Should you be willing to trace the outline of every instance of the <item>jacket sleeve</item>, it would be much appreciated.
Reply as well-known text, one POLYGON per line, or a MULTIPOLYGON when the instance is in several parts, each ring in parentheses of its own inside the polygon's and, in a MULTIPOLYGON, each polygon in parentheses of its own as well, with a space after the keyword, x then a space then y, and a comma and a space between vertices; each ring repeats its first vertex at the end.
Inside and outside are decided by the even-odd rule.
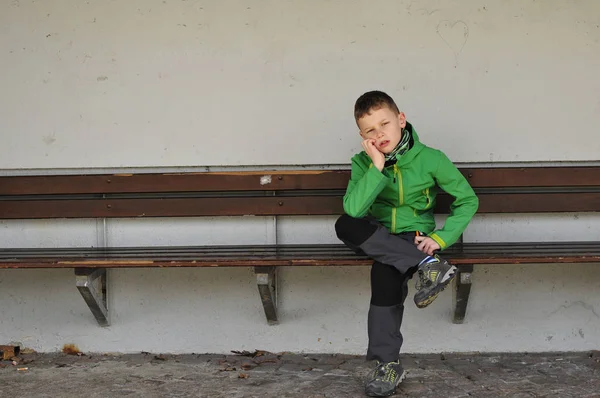
POLYGON ((455 243, 468 225, 478 209, 479 201, 474 191, 465 178, 444 153, 440 152, 441 158, 436 171, 434 177, 439 187, 454 198, 453 202, 450 209, 450 213, 443 227, 428 235, 437 242, 443 250, 455 243))
POLYGON ((351 173, 351 177, 345 194, 343 200, 343 207, 345 212, 350 216, 356 218, 360 218, 365 216, 379 194, 383 190, 389 179, 384 174, 371 164, 368 166, 362 164, 356 155, 352 160, 351 173))

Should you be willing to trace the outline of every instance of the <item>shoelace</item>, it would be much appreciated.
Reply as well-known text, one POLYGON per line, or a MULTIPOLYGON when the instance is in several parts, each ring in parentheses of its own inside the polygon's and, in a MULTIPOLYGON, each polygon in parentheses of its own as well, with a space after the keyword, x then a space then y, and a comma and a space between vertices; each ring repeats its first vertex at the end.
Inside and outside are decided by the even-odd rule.
MULTIPOLYGON (((429 272, 419 269, 418 272, 418 277, 415 283, 415 288, 418 292, 420 290, 431 283, 431 281, 428 276, 425 275, 429 272)), ((424 268, 429 269, 429 263, 428 263, 426 264, 425 264, 424 268)), ((436 254, 435 258, 438 262, 440 261, 436 254)))
POLYGON ((375 380, 379 381, 390 382, 394 381, 397 375, 397 373, 395 369, 391 367, 392 362, 387 364, 379 364, 375 370, 375 380))

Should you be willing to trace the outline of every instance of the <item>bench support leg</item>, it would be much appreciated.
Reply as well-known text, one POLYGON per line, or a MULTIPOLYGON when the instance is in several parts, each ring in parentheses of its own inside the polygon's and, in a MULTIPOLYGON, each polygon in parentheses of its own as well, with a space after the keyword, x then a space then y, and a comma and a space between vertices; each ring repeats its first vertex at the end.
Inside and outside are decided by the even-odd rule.
POLYGON ((269 324, 273 325, 278 323, 277 312, 277 272, 276 267, 254 267, 259 293, 264 309, 266 318, 269 324))
POLYGON ((76 285, 78 289, 100 326, 109 326, 107 302, 107 292, 106 288, 107 284, 107 273, 105 268, 76 268, 75 271, 76 281, 76 285), (96 281, 98 282, 98 287, 94 286, 96 281))
POLYGON ((462 324, 466 315, 467 306, 471 288, 472 281, 471 277, 473 270, 473 265, 458 265, 458 272, 455 281, 454 301, 453 306, 454 307, 453 314, 453 323, 458 324, 462 324))

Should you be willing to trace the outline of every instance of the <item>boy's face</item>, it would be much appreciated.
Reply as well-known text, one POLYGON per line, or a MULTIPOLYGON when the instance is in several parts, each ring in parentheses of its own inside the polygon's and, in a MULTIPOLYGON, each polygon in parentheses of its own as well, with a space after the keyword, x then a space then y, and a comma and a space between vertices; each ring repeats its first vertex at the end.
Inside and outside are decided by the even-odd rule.
POLYGON ((378 109, 371 109, 369 113, 360 118, 357 122, 360 132, 361 137, 365 140, 369 139, 374 140, 376 148, 382 153, 387 154, 391 152, 400 142, 402 129, 406 127, 406 118, 403 112, 397 114, 388 107, 384 106, 378 109))

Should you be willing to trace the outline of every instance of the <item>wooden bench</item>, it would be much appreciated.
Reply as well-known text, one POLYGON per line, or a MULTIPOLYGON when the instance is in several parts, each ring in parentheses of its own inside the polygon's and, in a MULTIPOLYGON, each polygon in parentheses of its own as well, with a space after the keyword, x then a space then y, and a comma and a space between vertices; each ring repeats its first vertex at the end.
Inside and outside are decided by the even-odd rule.
MULTIPOLYGON (((0 177, 0 219, 187 217, 218 216, 313 216, 342 214, 342 199, 349 177, 349 170, 302 170, 291 171, 210 172, 202 173, 26 176, 0 177)), ((107 268, 142 267, 254 267, 260 296, 268 323, 277 323, 277 294, 276 271, 279 266, 368 266, 371 260, 356 255, 340 244, 280 245, 282 244, 244 246, 150 247, 114 248, 97 247, 81 248, 16 248, 0 249, 0 268, 74 268, 77 287, 100 325, 109 325, 109 314, 106 299, 107 268)), ((600 167, 509 167, 505 168, 461 168, 480 198, 479 213, 593 212, 600 210, 600 167)), ((471 275, 475 264, 566 263, 600 262, 600 241, 593 242, 529 243, 507 242, 483 243, 457 243, 443 254, 460 268, 455 285, 453 322, 462 323, 465 317, 472 280, 471 275)), ((442 193, 437 200, 436 213, 448 213, 450 198, 442 193)))

